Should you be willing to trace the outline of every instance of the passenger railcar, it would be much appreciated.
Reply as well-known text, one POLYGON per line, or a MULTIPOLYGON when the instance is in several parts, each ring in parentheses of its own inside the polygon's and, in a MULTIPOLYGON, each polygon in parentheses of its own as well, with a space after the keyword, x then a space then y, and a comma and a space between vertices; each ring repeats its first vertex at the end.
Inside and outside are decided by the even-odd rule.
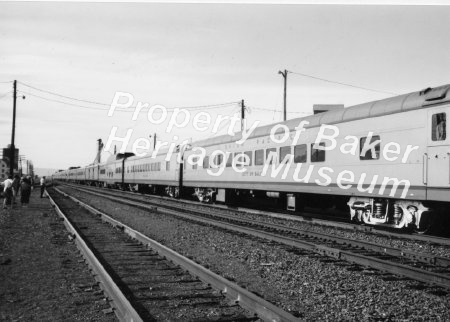
MULTIPOLYGON (((193 143, 185 150, 180 150, 182 163, 176 162, 177 153, 167 160, 165 152, 159 153, 156 158, 124 157, 99 166, 98 183, 141 188, 151 186, 154 193, 163 191, 173 196, 185 193, 193 194, 203 201, 213 201, 227 203, 237 198, 251 198, 265 196, 279 199, 290 210, 298 210, 311 199, 325 203, 330 201, 348 206, 351 219, 374 225, 385 225, 397 228, 412 226, 419 230, 427 229, 431 221, 431 210, 438 206, 447 206, 450 199, 450 139, 447 133, 447 116, 450 112, 450 84, 395 97, 256 128, 243 144, 235 143, 243 137, 238 133, 234 136, 225 135, 193 143), (204 149, 205 155, 199 154, 200 148, 204 149), (225 155, 213 151, 224 151, 225 155), (323 139, 315 144, 318 137, 323 139)), ((60 173, 61 180, 75 179, 82 182, 77 172, 60 173)), ((93 183, 95 178, 91 180, 92 165, 84 180, 93 183)))

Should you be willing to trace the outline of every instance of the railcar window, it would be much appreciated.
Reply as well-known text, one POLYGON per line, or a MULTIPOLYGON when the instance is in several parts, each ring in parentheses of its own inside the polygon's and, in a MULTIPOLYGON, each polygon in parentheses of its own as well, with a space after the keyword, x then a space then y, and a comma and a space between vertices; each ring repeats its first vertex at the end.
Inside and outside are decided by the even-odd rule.
POLYGON ((257 165, 263 165, 264 163, 264 150, 262 149, 255 151, 255 160, 254 164, 257 165))
POLYGON ((197 163, 199 158, 192 158, 192 169, 195 170, 198 168, 198 164, 197 163))
MULTIPOLYGON (((314 143, 312 144, 311 145, 311 162, 321 162, 325 161, 325 150, 317 149, 314 148, 315 143, 314 143)), ((321 142, 323 143, 319 143, 320 146, 325 146, 325 143, 321 142)))
POLYGON ((302 144, 294 146, 294 163, 303 163, 307 162, 307 145, 305 144, 302 144))
POLYGON ((203 168, 205 168, 205 169, 209 167, 209 156, 205 156, 205 158, 203 160, 203 168))
POLYGON ((232 165, 233 158, 233 154, 231 153, 229 153, 227 157, 226 166, 227 167, 231 167, 232 165))
MULTIPOLYGON (((364 154, 361 154, 362 151, 368 137, 364 137, 360 139, 360 151, 359 149, 360 155, 360 160, 378 160, 380 157, 380 142, 375 145, 374 147, 375 155, 372 154, 372 149, 368 149, 364 154)), ((376 135, 377 136, 372 136, 370 144, 371 143, 380 140, 380 136, 376 135)))
POLYGON ((291 155, 292 154, 291 150, 291 146, 284 146, 286 147, 281 147, 280 150, 279 157, 279 161, 282 162, 285 158, 287 155, 291 155))
POLYGON ((170 161, 166 161, 166 171, 170 171, 170 161))
POLYGON ((252 151, 247 151, 243 153, 248 156, 248 160, 245 164, 245 165, 250 166, 252 165, 252 151))
POLYGON ((214 159, 212 163, 212 166, 220 167, 224 160, 223 158, 223 154, 221 153, 214 155, 214 159))
MULTIPOLYGON (((266 162, 268 159, 271 151, 272 152, 276 153, 276 148, 268 148, 270 149, 266 149, 266 162)), ((271 159, 269 164, 272 164, 273 163, 273 159, 271 159)))
POLYGON ((233 157, 236 161, 235 160, 236 166, 237 167, 242 167, 244 166, 243 163, 245 160, 243 156, 245 154, 241 152, 237 152, 239 153, 234 153, 234 157, 233 157))
POLYGON ((446 113, 437 113, 439 114, 434 114, 432 117, 432 141, 442 141, 446 140, 446 113))

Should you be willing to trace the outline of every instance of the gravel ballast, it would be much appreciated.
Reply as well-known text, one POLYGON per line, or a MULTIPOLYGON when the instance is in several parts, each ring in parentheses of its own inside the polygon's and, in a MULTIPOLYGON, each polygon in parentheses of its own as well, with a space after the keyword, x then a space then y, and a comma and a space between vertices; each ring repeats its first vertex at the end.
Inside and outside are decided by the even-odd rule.
POLYGON ((444 321, 450 319, 450 295, 441 289, 424 285, 420 283, 313 254, 287 248, 279 245, 178 219, 159 213, 152 213, 105 199, 63 188, 66 191, 163 244, 196 261, 227 278, 232 280, 302 318, 309 320, 417 320, 427 320, 444 321))

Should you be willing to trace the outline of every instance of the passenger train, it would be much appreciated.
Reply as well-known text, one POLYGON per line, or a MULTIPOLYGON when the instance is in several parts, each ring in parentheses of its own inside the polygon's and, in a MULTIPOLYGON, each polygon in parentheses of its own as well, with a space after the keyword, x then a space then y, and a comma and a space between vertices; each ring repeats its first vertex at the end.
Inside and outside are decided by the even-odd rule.
POLYGON ((446 114, 450 112, 450 84, 407 94, 256 128, 243 144, 236 143, 243 135, 239 132, 234 136, 224 135, 184 145, 171 155, 167 156, 167 151, 158 152, 156 156, 137 157, 130 153, 113 155, 107 162, 60 172, 54 175, 54 180, 76 182, 91 185, 108 186, 168 195, 173 197, 194 196, 202 202, 232 203, 237 200, 263 199, 274 198, 287 210, 295 212, 312 203, 347 209, 350 219, 369 225, 381 225, 396 228, 410 227, 418 231, 425 231, 431 225, 435 208, 448 208, 450 199, 450 138, 447 134, 446 114), (200 155, 201 147, 206 153, 200 155), (224 151, 225 155, 213 151, 224 151))

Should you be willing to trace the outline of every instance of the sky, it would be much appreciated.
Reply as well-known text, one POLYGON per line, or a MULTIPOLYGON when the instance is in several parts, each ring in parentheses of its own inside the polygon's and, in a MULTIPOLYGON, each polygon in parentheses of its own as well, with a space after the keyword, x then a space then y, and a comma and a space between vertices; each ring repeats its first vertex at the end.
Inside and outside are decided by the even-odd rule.
MULTIPOLYGON (((12 80, 18 80, 17 116, 15 144, 25 158, 32 160, 35 167, 59 169, 90 164, 95 159, 97 139, 101 138, 106 143, 113 128, 117 127, 116 135, 124 137, 129 129, 133 129, 127 152, 138 138, 146 138, 156 133, 159 140, 166 142, 203 139, 217 135, 211 130, 219 114, 225 116, 240 115, 240 101, 244 100, 248 122, 266 124, 282 121, 283 97, 283 77, 277 71, 288 69, 287 84, 287 119, 310 115, 314 104, 343 104, 348 106, 389 97, 449 83, 450 49, 448 34, 450 27, 450 6, 432 6, 400 5, 208 4, 30 2, 0 2, 0 148, 11 142, 12 107, 12 80), (145 107, 133 121, 134 108, 138 102, 147 103, 149 107, 159 104, 169 111, 166 120, 160 124, 149 121, 145 107), (133 96, 133 102, 127 111, 116 111, 108 117, 108 109, 118 91, 133 96), (191 117, 185 126, 168 131, 168 125, 175 107, 187 107, 191 117), (207 112, 211 117, 211 124, 205 132, 194 129, 193 118, 199 112, 207 112), (333 82, 349 84, 357 87, 344 86, 333 82), (327 82, 301 74, 332 81, 327 82)), ((223 123, 217 134, 224 134, 229 125, 223 123)), ((103 160, 111 155, 111 151, 102 153, 103 160)))

